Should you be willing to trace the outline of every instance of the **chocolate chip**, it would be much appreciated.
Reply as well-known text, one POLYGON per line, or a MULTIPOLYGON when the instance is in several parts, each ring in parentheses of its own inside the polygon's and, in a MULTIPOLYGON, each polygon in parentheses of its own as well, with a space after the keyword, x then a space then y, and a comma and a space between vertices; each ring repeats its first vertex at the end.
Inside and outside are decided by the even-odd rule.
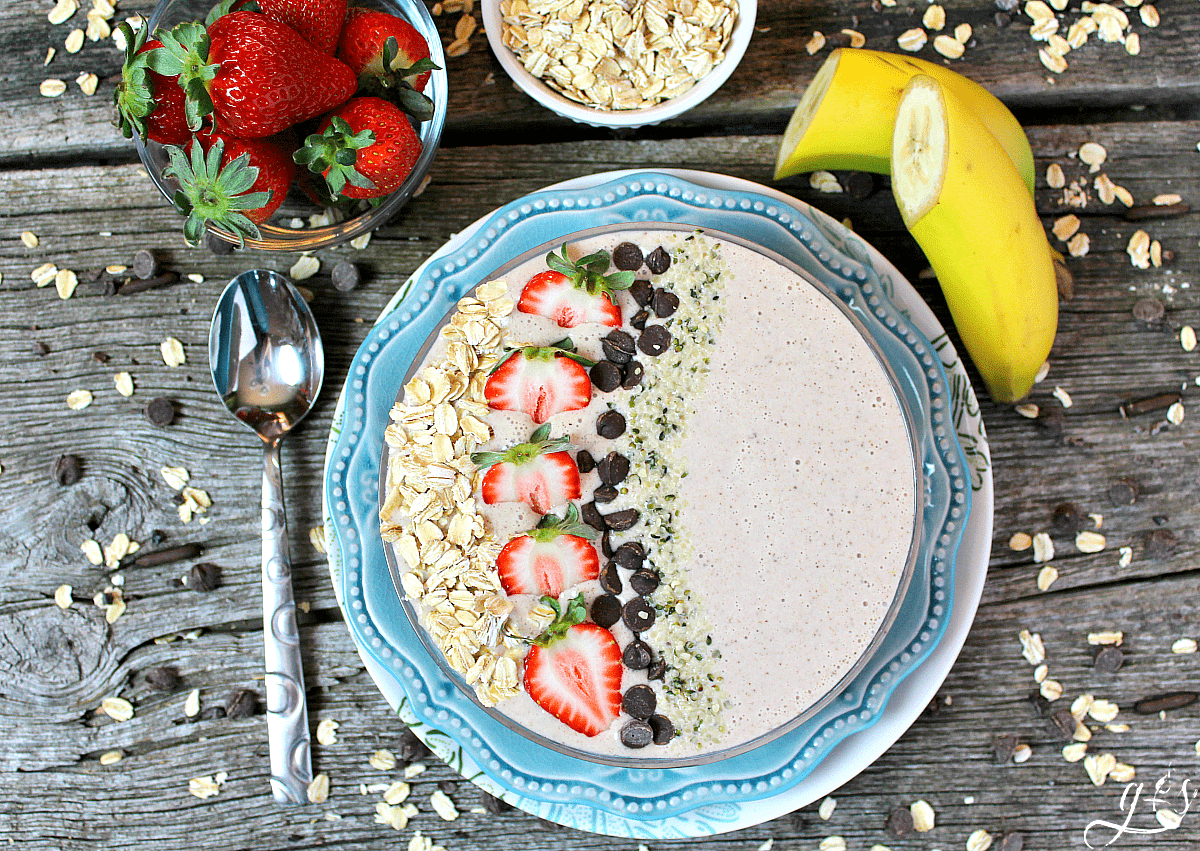
POLYGON ((601 346, 606 358, 616 364, 624 364, 629 362, 637 351, 633 337, 628 333, 619 329, 615 329, 601 339, 601 346))
POLYGON ((612 546, 610 530, 605 529, 601 534, 601 551, 605 558, 610 559, 614 557, 615 552, 612 546))
POLYGON ((631 749, 638 749, 648 746, 653 740, 653 731, 649 724, 644 721, 633 719, 626 724, 620 731, 620 737, 622 744, 631 749))
POLYGON ((1155 324, 1161 321, 1165 315, 1165 307, 1161 301, 1152 297, 1144 297, 1135 302, 1132 309, 1132 313, 1135 319, 1146 324, 1155 324))
POLYGON ((222 570, 218 565, 210 563, 198 563, 189 570, 188 586, 194 590, 206 592, 212 591, 221 586, 221 576, 222 570))
POLYGON ((410 762, 433 755, 425 744, 411 729, 406 727, 401 733, 396 753, 399 759, 405 762, 410 762))
POLYGON ((614 625, 621 618, 621 604, 617 597, 608 594, 597 597, 593 602, 591 608, 591 618, 593 622, 602 627, 608 628, 614 625))
POLYGON ((1017 747, 1018 743, 1017 737, 1011 734, 1001 734, 993 737, 992 746, 993 753, 997 761, 1001 763, 1007 763, 1012 757, 1017 747))
POLYGON ((613 450, 597 462, 596 470, 602 482, 606 484, 615 485, 619 484, 628 476, 630 468, 630 462, 625 456, 613 450))
POLYGON ((347 261, 341 261, 334 266, 331 272, 331 278, 334 288, 340 292, 349 292, 357 288, 361 281, 361 276, 357 266, 347 261))
POLYGON ((654 690, 645 684, 637 684, 627 689, 623 696, 622 703, 622 711, 634 718, 646 721, 653 715, 657 706, 657 699, 654 690))
POLYGON ((169 426, 173 423, 176 413, 174 403, 165 397, 158 397, 149 402, 145 409, 145 417, 151 424, 161 427, 169 426))
POLYGON ((1029 692, 1026 698, 1031 708, 1039 718, 1044 718, 1048 715, 1051 705, 1048 699, 1041 694, 1039 689, 1034 689, 1029 692))
POLYGON ((638 594, 642 596, 647 596, 656 590, 660 583, 660 579, 657 573, 649 570, 637 570, 631 576, 629 582, 632 589, 638 594))
POLYGON ((1024 842, 1022 834, 1017 832, 1011 832, 1003 835, 999 847, 999 851, 1023 851, 1024 842))
POLYGON ((72 485, 79 481, 82 475, 82 463, 80 458, 72 454, 63 454, 57 458, 52 468, 53 479, 61 486, 67 486, 72 485))
POLYGON ((512 811, 515 807, 501 799, 490 794, 480 789, 482 807, 490 813, 496 815, 500 815, 512 811))
POLYGON ((618 490, 612 485, 605 484, 597 487, 593 492, 593 500, 597 505, 610 503, 614 501, 619 494, 618 490))
POLYGON ((172 666, 160 666, 146 671, 145 678, 147 684, 153 691, 172 691, 179 687, 183 681, 177 669, 172 666))
POLYGON ((1134 713, 1150 715, 1181 708, 1195 703, 1200 695, 1193 691, 1176 691, 1150 696, 1137 701, 1133 706, 1134 713))
POLYGON ((634 280, 634 282, 628 290, 636 303, 641 307, 648 305, 652 296, 654 288, 650 281, 645 279, 634 280))
POLYGON ((639 336, 637 344, 639 349, 644 353, 651 356, 658 356, 667 351, 671 344, 672 334, 662 325, 652 325, 647 327, 639 336))
POLYGON ((1069 709, 1064 708, 1056 711, 1050 715, 1050 729, 1059 735, 1061 739, 1068 741, 1073 739, 1078 725, 1077 721, 1069 709))
POLYGON ((646 266, 653 274, 660 275, 666 272, 670 266, 671 262, 670 254, 660 245, 651 252, 645 259, 646 266))
POLYGON ((438 782, 438 788, 443 794, 450 795, 457 791, 457 784, 449 780, 442 780, 438 782))
POLYGON ((655 609, 642 597, 634 597, 625 604, 622 610, 622 618, 625 624, 632 632, 639 633, 646 631, 654 624, 656 617, 655 609))
POLYGON ((626 418, 619 412, 614 410, 610 410, 603 413, 597 418, 596 429, 599 435, 607 439, 614 439, 621 436, 626 431, 626 418))
POLYGON ((1118 507, 1132 505, 1136 501, 1137 495, 1137 491, 1133 484, 1125 480, 1120 480, 1110 485, 1107 491, 1107 495, 1110 502, 1114 507, 1118 507))
POLYGON ((640 517, 639 510, 631 508, 605 515, 603 519, 608 528, 614 531, 625 531, 633 527, 638 521, 640 517))
POLYGON ((152 531, 150 539, 151 544, 155 546, 160 546, 168 540, 168 537, 165 532, 159 529, 156 529, 152 531))
POLYGON ((1056 506, 1052 515, 1052 523, 1055 528, 1073 535, 1094 525, 1092 520, 1076 503, 1066 502, 1056 506))
POLYGON ((585 474, 590 472, 595 469, 595 462, 594 458, 588 450, 584 449, 580 449, 577 453, 575 458, 577 467, 581 474, 585 474))
POLYGON ((111 360, 111 356, 102 351, 94 351, 92 354, 92 358, 96 363, 105 364, 111 360))
POLYGON ((589 374, 593 384, 602 392, 610 392, 620 386, 622 378, 621 370, 617 365, 607 360, 601 360, 592 367, 589 374))
POLYGON ((660 680, 664 679, 666 670, 666 662, 661 657, 653 660, 650 664, 647 670, 648 679, 653 680, 660 680))
POLYGON ((659 714, 654 714, 648 720, 653 732, 653 742, 657 745, 665 745, 669 744, 675 733, 674 726, 670 719, 663 715, 659 714))
POLYGON ((625 389, 632 389, 641 384, 644 376, 644 367, 639 361, 632 361, 625 366, 621 386, 625 389))
POLYGON ((1158 528, 1139 535, 1144 543, 1146 554, 1153 558, 1161 558, 1172 554, 1178 542, 1178 538, 1170 529, 1158 528))
POLYGON ((854 200, 864 200, 874 194, 878 186, 876 177, 872 173, 856 171, 846 175, 842 182, 843 187, 847 195, 854 200))
POLYGON ((994 14, 994 21, 997 28, 1002 29, 1008 28, 1013 23, 1013 15, 1010 13, 999 11, 994 14))
POLYGON ((606 529, 606 522, 604 517, 599 511, 594 502, 588 502, 583 505, 581 509, 581 517, 584 523, 599 531, 606 529))
POLYGON ((1097 672, 1106 673, 1115 673, 1123 666, 1123 652, 1117 647, 1109 646, 1100 650, 1097 654, 1093 662, 1094 668, 1097 672))
POLYGON ((889 814, 885 824, 886 829, 893 835, 899 838, 904 838, 912 834, 914 830, 914 822, 910 810, 902 807, 896 807, 889 814))
POLYGON ((661 318, 665 318, 674 314, 678 308, 680 303, 679 297, 669 290, 659 288, 655 292, 651 302, 651 308, 657 317, 661 318))
POLYGON ((636 312, 630 320, 630 325, 635 329, 640 331, 645 328, 650 316, 650 310, 644 307, 636 312))
POLYGON ((204 708, 195 718, 195 720, 208 720, 221 719, 226 717, 226 712, 223 706, 210 706, 204 708))
POLYGON ((652 655, 650 647, 644 642, 636 639, 625 646, 623 653, 623 663, 631 670, 643 670, 652 664, 652 655))
POLYGON ((236 246, 229 242, 206 230, 204 238, 205 245, 212 254, 219 256, 227 256, 235 250, 236 246))
POLYGON ((250 689, 240 688, 234 690, 225 700, 224 705, 226 716, 235 720, 253 716, 257 712, 258 704, 258 694, 250 689))
POLYGON ((619 270, 626 271, 633 271, 639 269, 643 262, 643 254, 639 246, 630 242, 622 242, 613 249, 612 258, 613 265, 619 270))
POLYGON ((157 270, 157 263, 156 259, 152 253, 144 248, 136 252, 133 260, 132 269, 135 276, 140 279, 148 279, 154 276, 157 270))
POLYGON ((623 584, 620 578, 618 567, 615 561, 609 561, 600 572, 598 577, 599 583, 602 589, 609 594, 614 595, 618 595, 622 593, 623 589, 623 584))
POLYGON ((35 341, 32 345, 32 350, 33 354, 41 356, 49 354, 50 348, 48 344, 42 341, 35 341))
POLYGON ((614 557, 619 565, 625 568, 636 571, 641 568, 645 557, 645 549, 639 542, 627 542, 620 545, 616 551, 614 557))

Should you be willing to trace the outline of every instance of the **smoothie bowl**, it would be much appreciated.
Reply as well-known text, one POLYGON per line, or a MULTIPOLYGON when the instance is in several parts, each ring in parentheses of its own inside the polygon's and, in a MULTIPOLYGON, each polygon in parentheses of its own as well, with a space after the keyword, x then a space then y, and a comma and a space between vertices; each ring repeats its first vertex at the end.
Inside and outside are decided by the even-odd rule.
POLYGON ((564 755, 614 766, 667 768, 703 764, 747 752, 798 728, 838 697, 869 661, 898 613, 923 550, 925 489, 919 445, 925 414, 902 389, 876 338, 833 292, 788 260, 737 237, 681 224, 599 226, 530 250, 498 267, 451 310, 413 361, 390 416, 380 468, 380 521, 388 564, 407 618, 448 679, 504 727, 564 755))

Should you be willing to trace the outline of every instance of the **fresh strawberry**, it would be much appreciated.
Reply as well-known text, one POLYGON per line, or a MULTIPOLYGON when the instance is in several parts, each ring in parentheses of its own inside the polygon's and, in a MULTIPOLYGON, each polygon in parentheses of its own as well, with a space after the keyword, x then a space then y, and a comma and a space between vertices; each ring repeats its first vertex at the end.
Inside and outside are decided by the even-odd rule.
POLYGON ((274 141, 265 139, 242 139, 226 133, 213 133, 195 137, 188 154, 175 145, 165 148, 171 162, 163 173, 179 182, 180 188, 173 200, 178 211, 188 217, 184 227, 185 238, 193 245, 199 243, 208 222, 230 233, 243 245, 245 237, 259 238, 257 225, 267 220, 283 202, 297 170, 288 151, 274 141))
POLYGON ((186 146, 191 138, 184 110, 185 95, 176 77, 165 77, 149 69, 149 52, 162 46, 157 40, 147 41, 147 29, 141 26, 135 33, 127 22, 118 26, 125 38, 124 62, 121 81, 116 88, 114 100, 118 113, 118 125, 126 138, 132 138, 134 132, 143 138, 163 144, 186 146))
POLYGON ((357 199, 384 197, 398 189, 412 170, 422 150, 420 141, 405 113, 388 101, 377 97, 355 97, 334 111, 321 126, 321 132, 308 137, 303 148, 295 153, 296 162, 307 166, 311 172, 324 174, 331 195, 357 199))
POLYGON ((516 308, 521 312, 543 316, 554 320, 560 327, 569 328, 588 323, 595 323, 620 328, 622 320, 620 311, 613 302, 612 293, 629 288, 634 281, 634 273, 626 270, 605 276, 610 264, 610 257, 606 252, 600 251, 574 261, 569 260, 564 243, 561 256, 550 251, 546 261, 550 269, 531 278, 523 289, 516 308))
POLYGON ((584 581, 596 579, 599 573, 599 557, 590 539, 594 533, 591 528, 580 522, 578 509, 572 502, 562 518, 546 514, 535 528, 512 538, 503 547, 497 557, 497 568, 501 584, 507 595, 528 594, 547 595, 557 598, 563 591, 584 581))
POLYGON ((164 47, 150 54, 150 68, 166 76, 176 75, 187 96, 185 107, 189 127, 198 130, 205 115, 214 112, 221 125, 242 139, 262 138, 326 112, 348 100, 357 89, 357 78, 345 64, 313 47, 288 26, 256 12, 240 11, 221 16, 206 30, 197 22, 181 23, 169 32, 156 33, 164 47))
MULTIPOLYGON (((577 732, 593 737, 608 729, 621 712, 622 657, 620 648, 610 631, 592 623, 581 623, 586 607, 580 594, 545 632, 535 640, 525 659, 523 681, 525 690, 537 705, 577 732)), ((557 609, 557 601, 547 596, 543 601, 557 609)))
POLYGON ((407 79, 416 91, 423 91, 430 76, 430 69, 414 74, 411 69, 422 60, 430 61, 429 46, 420 34, 408 21, 385 12, 361 8, 351 8, 346 15, 337 49, 337 57, 351 68, 360 78, 394 76, 407 79), (389 53, 387 43, 389 39, 395 40, 389 53))
POLYGON ((556 414, 585 408, 591 400, 591 383, 587 370, 593 363, 575 353, 571 341, 567 339, 555 345, 543 347, 531 346, 513 350, 492 371, 485 384, 484 393, 489 406, 497 410, 522 411, 530 415, 535 423, 543 423, 556 414))
POLYGON ((331 55, 335 52, 347 10, 347 0, 256 0, 263 14, 292 28, 316 48, 331 55))
POLYGON ((550 424, 538 428, 532 435, 529 442, 515 445, 504 452, 480 452, 472 454, 471 459, 480 470, 486 470, 481 485, 482 497, 487 505, 505 502, 526 502, 536 513, 545 515, 552 507, 580 497, 581 489, 578 468, 567 450, 570 442, 566 437, 550 439, 550 424))

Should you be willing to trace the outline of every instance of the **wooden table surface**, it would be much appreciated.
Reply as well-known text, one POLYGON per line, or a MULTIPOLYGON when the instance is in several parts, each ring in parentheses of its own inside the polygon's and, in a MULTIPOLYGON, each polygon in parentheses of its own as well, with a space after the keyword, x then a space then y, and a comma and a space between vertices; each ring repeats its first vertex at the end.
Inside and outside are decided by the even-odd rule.
MULTIPOLYGON (((197 688, 204 708, 218 707, 235 688, 262 691, 257 442, 218 405, 207 373, 206 342, 214 299, 231 275, 257 265, 287 271, 297 256, 246 251, 227 258, 184 247, 178 218, 141 172, 132 147, 108 123, 118 52, 107 39, 67 54, 62 41, 77 21, 52 27, 48 0, 0 3, 0 118, 0 410, 0 712, 8 743, 0 748, 0 838, 21 849, 404 848, 416 829, 449 849, 636 849, 638 842, 578 833, 522 814, 478 812, 480 792, 436 760, 411 785, 419 813, 403 832, 374 822, 379 793, 359 789, 400 777, 367 764, 374 750, 397 747, 402 729, 361 664, 333 596, 324 559, 309 543, 308 530, 319 523, 323 452, 338 388, 371 322, 408 274, 451 235, 495 207, 555 181, 610 169, 682 165, 769 183, 779 136, 804 86, 829 51, 805 52, 811 33, 857 29, 872 48, 895 49, 896 35, 919 24, 926 3, 764 1, 749 54, 724 87, 699 109, 664 126, 618 134, 560 121, 514 89, 478 33, 467 55, 450 60, 449 122, 428 188, 362 249, 320 250, 322 272, 309 280, 327 357, 326 392, 283 451, 311 720, 338 720, 337 743, 314 746, 314 768, 331 778, 327 802, 304 808, 279 808, 268 792, 265 717, 186 719, 184 699, 197 688), (93 600, 113 574, 83 558, 81 543, 126 534, 149 549, 155 529, 170 543, 197 542, 223 571, 223 585, 208 594, 180 586, 179 576, 196 561, 122 570, 127 611, 111 626, 93 600), (86 281, 68 301, 31 281, 32 269, 47 262, 82 273, 130 261, 142 247, 155 251, 161 266, 205 279, 129 296, 108 296, 86 281), (212 499, 208 525, 182 523, 159 468, 180 465, 212 499), (358 263, 366 280, 351 294, 333 290, 328 271, 341 258, 358 263), (158 395, 175 401, 179 418, 166 429, 148 424, 142 409, 158 395), (172 693, 151 690, 145 672, 165 664, 176 667, 184 683, 172 693), (62 453, 82 458, 82 479, 60 487, 50 470, 62 453), (190 795, 189 780, 222 772, 228 777, 214 798, 190 795), (188 362, 168 369, 158 349, 166 335, 182 341, 188 362), (113 695, 130 700, 135 716, 118 722, 98 710, 113 695), (463 813, 444 822, 428 801, 442 787, 463 813), (61 98, 42 97, 38 85, 49 76, 68 82, 61 98), (73 80, 83 71, 100 76, 99 92, 86 97, 73 80), (68 410, 67 395, 83 388, 95 394, 86 410, 68 410), (125 370, 134 378, 133 396, 117 395, 112 375, 125 370), (63 583, 74 589, 69 609, 54 604, 63 583), (25 230, 41 240, 31 249, 18 236, 25 230)), ((1094 785, 1029 699, 1035 669, 1022 658, 1019 631, 1040 632, 1062 709, 1083 693, 1118 705, 1115 730, 1096 720, 1088 752, 1132 766, 1142 790, 1128 824, 1151 833, 1120 835, 1111 847, 1182 849, 1200 844, 1200 816, 1185 811, 1179 783, 1199 779, 1200 706, 1140 715, 1132 707, 1142 697, 1197 687, 1196 656, 1172 652, 1177 639, 1200 638, 1196 573, 1200 450, 1193 418, 1169 425, 1163 409, 1123 419, 1121 403, 1165 392, 1199 397, 1200 355, 1180 346, 1180 328, 1199 324, 1195 215, 1132 224, 1100 200, 1075 152, 1088 141, 1108 150, 1101 170, 1145 205, 1164 192, 1200 199, 1200 78, 1191 72, 1200 41, 1200 16, 1192 0, 1162 0, 1156 29, 1125 5, 1141 54, 1093 36, 1059 76, 1042 67, 1024 14, 997 15, 993 3, 948 1, 947 22, 974 27, 966 55, 949 66, 989 86, 1026 122, 1038 165, 1037 203, 1046 225, 1072 210, 1091 239, 1087 256, 1069 258, 1075 294, 1063 304, 1049 372, 1030 400, 1062 419, 1036 421, 983 399, 995 474, 995 530, 987 584, 971 634, 933 705, 885 755, 840 790, 828 821, 812 806, 759 826, 685 845, 713 849, 816 849, 827 835, 843 836, 849 849, 963 849, 975 830, 1022 835, 1025 849, 1086 848, 1084 827, 1096 820, 1123 823, 1123 781, 1094 785), (1080 553, 1057 508, 1066 502, 1103 517, 1104 550, 1080 553), (1051 534, 1059 579, 1039 592, 1032 553, 1008 547, 1015 532, 1051 534), (934 830, 899 838, 884 827, 889 813, 920 798, 937 812, 934 830), (1089 633, 1122 631, 1124 666, 1115 675, 1095 671, 1089 633), (1161 268, 1135 269, 1125 247, 1140 226, 1171 255, 1161 268), (1071 210, 1043 176, 1052 162, 1088 187, 1086 208, 1071 210), (993 739, 1009 734, 1030 747, 1027 762, 997 759, 993 739), (1176 831, 1162 829, 1155 807, 1185 813, 1176 831), (1139 301, 1163 314, 1142 322, 1132 310, 1139 301)), ((816 193, 802 176, 776 186, 852 224, 910 276, 945 324, 946 308, 886 189, 864 200, 816 193)), ((120 14, 150 11, 148 1, 120 0, 120 14)), ((1086 839, 1102 846, 1115 832, 1095 828, 1086 839)), ((448 41, 458 15, 439 19, 448 41)))

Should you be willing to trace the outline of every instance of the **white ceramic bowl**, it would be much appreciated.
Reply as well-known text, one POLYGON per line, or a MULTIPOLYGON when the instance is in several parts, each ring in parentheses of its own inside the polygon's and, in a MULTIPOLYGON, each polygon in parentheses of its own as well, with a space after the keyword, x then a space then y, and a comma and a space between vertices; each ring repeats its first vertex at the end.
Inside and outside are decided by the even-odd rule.
POLYGON ((723 60, 707 75, 684 94, 648 108, 633 110, 601 110, 585 106, 564 96, 528 72, 513 52, 501 43, 503 27, 498 0, 483 0, 481 7, 485 31, 492 50, 503 67, 520 89, 553 112, 577 122, 597 127, 632 128, 655 124, 678 116, 704 101, 726 81, 742 59, 752 36, 756 16, 757 0, 739 0, 739 15, 723 60))

